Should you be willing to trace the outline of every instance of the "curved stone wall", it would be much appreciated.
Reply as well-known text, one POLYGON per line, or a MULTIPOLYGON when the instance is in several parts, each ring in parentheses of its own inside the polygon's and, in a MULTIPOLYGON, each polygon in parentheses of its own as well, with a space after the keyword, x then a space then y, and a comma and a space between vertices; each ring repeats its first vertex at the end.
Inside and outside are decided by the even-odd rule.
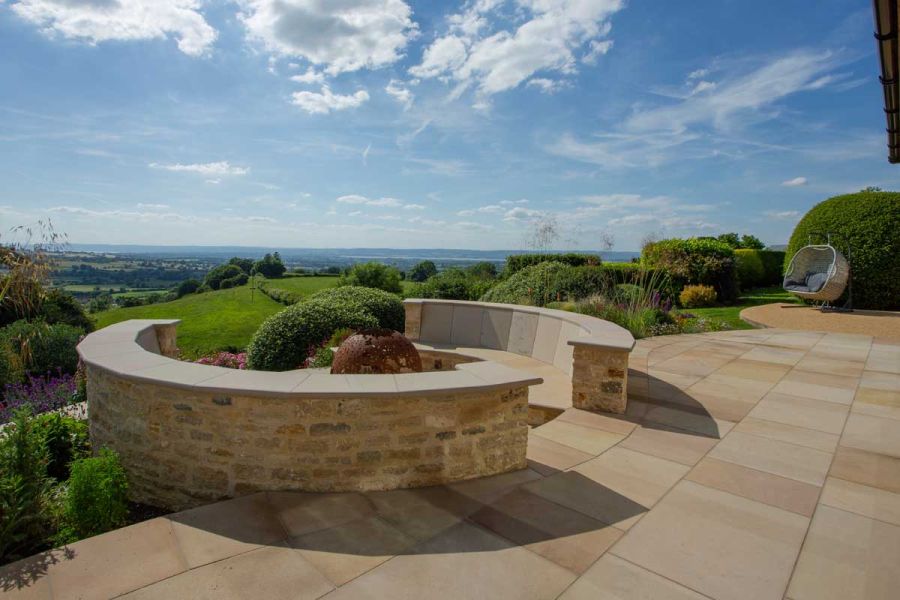
POLYGON ((433 485, 524 468, 527 439, 527 388, 542 379, 489 361, 458 364, 454 370, 396 375, 335 375, 305 371, 274 373, 231 370, 173 360, 176 321, 127 321, 90 334, 78 347, 86 368, 91 435, 95 448, 109 446, 118 452, 128 473, 132 499, 176 510, 260 490, 342 491, 379 490, 433 485))

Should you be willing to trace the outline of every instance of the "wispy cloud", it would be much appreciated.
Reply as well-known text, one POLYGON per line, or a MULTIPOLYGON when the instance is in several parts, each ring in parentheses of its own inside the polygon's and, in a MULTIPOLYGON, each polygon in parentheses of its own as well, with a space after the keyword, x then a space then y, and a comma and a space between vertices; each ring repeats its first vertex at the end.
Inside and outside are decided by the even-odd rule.
POLYGON ((782 182, 781 185, 787 187, 796 187, 803 186, 807 184, 807 178, 800 176, 801 177, 796 177, 782 182))
POLYGON ((169 164, 155 163, 150 163, 148 167, 176 172, 184 172, 195 173, 207 176, 242 176, 247 174, 251 171, 248 167, 244 167, 231 165, 228 161, 218 161, 220 162, 199 163, 183 164, 179 163, 169 164))

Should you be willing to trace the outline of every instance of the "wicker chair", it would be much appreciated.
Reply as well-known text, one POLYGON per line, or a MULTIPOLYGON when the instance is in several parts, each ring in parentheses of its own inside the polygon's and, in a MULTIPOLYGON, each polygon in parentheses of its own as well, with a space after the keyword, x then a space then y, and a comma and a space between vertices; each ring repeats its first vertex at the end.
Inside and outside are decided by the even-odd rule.
POLYGON ((784 289, 807 300, 829 303, 838 299, 843 293, 847 285, 850 273, 850 266, 846 258, 830 244, 824 245, 809 245, 802 248, 793 256, 783 282, 784 289))

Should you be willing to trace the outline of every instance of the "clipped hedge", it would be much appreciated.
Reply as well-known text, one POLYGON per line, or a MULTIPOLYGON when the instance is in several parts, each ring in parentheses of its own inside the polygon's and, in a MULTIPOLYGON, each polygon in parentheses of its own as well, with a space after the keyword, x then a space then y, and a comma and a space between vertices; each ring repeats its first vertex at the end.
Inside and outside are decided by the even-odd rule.
POLYGON ((552 254, 536 253, 534 254, 527 254, 511 255, 507 257, 504 275, 508 277, 527 267, 534 266, 541 263, 554 262, 576 267, 589 265, 593 266, 600 265, 602 261, 600 255, 579 253, 564 253, 552 254))
POLYGON ((785 252, 781 251, 758 250, 754 249, 736 249, 735 254, 736 271, 739 284, 742 290, 762 286, 773 286, 782 284, 785 252))
POLYGON ((332 336, 338 329, 350 329, 355 330, 368 327, 383 327, 402 331, 404 327, 405 313, 399 297, 373 288, 347 286, 323 290, 267 319, 255 333, 248 347, 248 368, 257 370, 280 371, 298 368, 308 356, 311 349, 332 336))
POLYGON ((850 262, 853 285, 854 305, 858 308, 881 310, 900 310, 900 193, 871 191, 833 197, 814 206, 798 223, 790 239, 784 263, 786 269, 794 254, 802 247, 807 245, 810 234, 814 243, 824 243, 824 239, 813 234, 817 232, 829 232, 837 235, 832 238, 833 245, 846 255, 848 241, 853 250, 850 262))
POLYGON ((560 301, 565 281, 571 277, 571 271, 573 267, 560 262, 544 262, 522 269, 496 285, 485 293, 481 300, 487 302, 531 305, 536 306, 543 306, 550 302, 560 301))
POLYGON ((761 285, 782 285, 783 279, 785 258, 786 252, 782 251, 764 250, 757 250, 758 255, 762 261, 764 269, 764 278, 761 285))
POLYGON ((344 286, 319 291, 309 296, 307 302, 318 302, 357 306, 361 310, 368 312, 376 318, 380 327, 403 332, 405 325, 405 312, 399 296, 385 291, 373 288, 353 286, 344 286))
POLYGON ((456 268, 451 268, 434 275, 424 282, 416 285, 409 297, 476 301, 480 299, 493 285, 493 280, 484 278, 456 268))
POLYGON ((690 284, 710 285, 714 287, 720 302, 733 302, 737 297, 737 278, 735 270, 735 251, 726 243, 710 238, 693 238, 683 239, 673 238, 647 244, 642 251, 642 259, 648 266, 666 269, 676 286, 681 287, 690 284))

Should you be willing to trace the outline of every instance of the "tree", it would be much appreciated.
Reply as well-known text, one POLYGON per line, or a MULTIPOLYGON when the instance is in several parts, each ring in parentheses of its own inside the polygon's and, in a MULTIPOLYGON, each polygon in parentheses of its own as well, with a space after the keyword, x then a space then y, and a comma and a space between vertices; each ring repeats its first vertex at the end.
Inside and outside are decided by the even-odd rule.
POLYGON ((728 244, 732 249, 736 249, 741 248, 740 236, 736 233, 732 232, 719 235, 716 239, 721 242, 728 244))
POLYGON ((376 262, 355 264, 342 279, 342 285, 347 285, 368 287, 380 289, 392 293, 400 293, 402 289, 399 270, 393 267, 376 262))
POLYGON ((254 260, 250 258, 233 257, 229 260, 228 264, 238 266, 242 271, 248 275, 252 274, 252 270, 254 266, 254 260))
POLYGON ((267 253, 262 259, 256 262, 253 266, 252 272, 261 274, 267 278, 279 278, 285 273, 286 267, 277 251, 273 254, 267 253))
POLYGON ((765 249, 765 245, 760 239, 753 235, 745 234, 741 236, 740 249, 747 249, 760 250, 765 249))
POLYGON ((220 289, 221 282, 238 276, 244 274, 242 269, 236 265, 228 264, 224 264, 216 267, 207 273, 204 283, 212 289, 215 290, 220 289))
POLYGON ((414 266, 409 272, 408 278, 412 281, 417 282, 423 282, 438 273, 435 263, 429 260, 425 260, 414 266))
POLYGON ((490 262, 484 261, 486 262, 480 262, 470 266, 466 270, 466 272, 473 277, 481 279, 494 279, 497 275, 497 269, 495 264, 490 262))

